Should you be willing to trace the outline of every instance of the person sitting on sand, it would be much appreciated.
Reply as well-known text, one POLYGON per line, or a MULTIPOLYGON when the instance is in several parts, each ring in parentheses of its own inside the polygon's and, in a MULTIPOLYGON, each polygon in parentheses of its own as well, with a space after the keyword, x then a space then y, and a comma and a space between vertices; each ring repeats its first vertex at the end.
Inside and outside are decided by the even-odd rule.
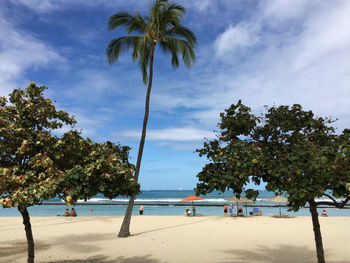
POLYGON ((186 208, 186 215, 189 216, 190 214, 190 210, 187 206, 186 208))
POLYGON ((326 210, 323 210, 321 216, 326 217, 328 216, 326 210))
POLYGON ((68 216, 70 215, 68 208, 65 210, 65 214, 63 215, 68 216))
POLYGON ((70 214, 70 216, 76 217, 77 215, 77 214, 74 208, 72 208, 70 214))
POLYGON ((142 215, 143 215, 144 210, 144 206, 142 204, 140 207, 139 214, 142 215))
POLYGON ((242 214, 243 212, 243 208, 240 206, 239 205, 237 212, 238 214, 242 214))

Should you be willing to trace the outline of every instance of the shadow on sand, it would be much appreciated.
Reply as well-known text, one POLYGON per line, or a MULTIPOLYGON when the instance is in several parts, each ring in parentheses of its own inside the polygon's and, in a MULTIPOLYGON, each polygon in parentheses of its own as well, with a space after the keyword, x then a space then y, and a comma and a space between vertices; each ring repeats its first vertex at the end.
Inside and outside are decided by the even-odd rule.
POLYGON ((59 246, 63 247, 64 251, 80 252, 78 253, 95 252, 101 250, 101 247, 92 244, 92 239, 94 243, 99 244, 98 241, 103 241, 116 239, 116 234, 114 233, 102 234, 94 233, 90 233, 92 234, 72 234, 68 236, 56 237, 55 239, 55 243, 59 246))
POLYGON ((100 256, 95 256, 84 259, 76 259, 68 260, 54 261, 44 262, 47 263, 166 263, 163 261, 161 261, 157 259, 153 259, 152 260, 151 255, 138 256, 132 257, 119 257, 115 259, 111 259, 103 255, 98 255, 100 256))
MULTIPOLYGON (((3 243, 7 246, 1 246, 0 249, 0 258, 18 255, 23 255, 27 254, 27 242, 25 241, 18 241, 14 242, 10 242, 12 243, 5 242, 1 242, 0 244, 3 243)), ((43 242, 36 242, 35 245, 35 250, 36 252, 46 250, 50 248, 51 247, 50 245, 43 242)))
MULTIPOLYGON (((316 251, 312 249, 301 247, 286 245, 280 245, 274 248, 263 246, 259 246, 253 250, 248 250, 236 249, 220 251, 228 254, 232 256, 232 259, 225 261, 219 263, 253 263, 282 263, 317 263, 316 251)), ((327 263, 350 263, 350 260, 333 261, 331 260, 333 253, 329 250, 325 250, 326 260, 327 263)))
POLYGON ((212 220, 211 218, 207 218, 205 219, 193 222, 182 224, 175 225, 169 226, 158 228, 153 229, 141 232, 136 233, 133 235, 137 236, 149 233, 156 232, 169 229, 176 228, 180 227, 185 226, 196 224, 200 224, 199 223, 212 220))
MULTIPOLYGON (((102 249, 99 246, 91 245, 91 240, 97 241, 115 239, 117 235, 113 234, 99 234, 93 233, 95 234, 68 235, 70 236, 55 237, 55 246, 59 246, 63 247, 64 251, 71 251, 83 253, 90 252, 96 252, 102 249), (90 242, 90 244, 87 243, 90 242)), ((4 242, 0 242, 0 258, 6 257, 21 256, 25 256, 27 252, 27 245, 26 241, 19 240, 21 241, 4 242)), ((39 254, 41 250, 42 251, 48 249, 53 246, 48 244, 40 240, 35 242, 35 254, 39 254)))

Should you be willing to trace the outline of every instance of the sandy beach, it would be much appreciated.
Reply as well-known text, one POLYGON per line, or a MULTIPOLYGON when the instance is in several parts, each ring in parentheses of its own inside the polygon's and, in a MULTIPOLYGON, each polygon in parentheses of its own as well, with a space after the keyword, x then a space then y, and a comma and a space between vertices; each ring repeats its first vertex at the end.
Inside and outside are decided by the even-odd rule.
MULTIPOLYGON (((188 217, 184 216, 133 216, 131 230, 133 236, 125 239, 116 237, 120 227, 123 217, 79 217, 75 218, 55 217, 32 217, 33 232, 36 244, 36 262, 121 262, 125 263, 201 262, 284 262, 288 263, 303 262, 316 262, 315 247, 311 219, 310 217, 283 218, 274 218, 265 216, 240 218, 217 216, 188 217)), ((350 217, 329 217, 320 219, 321 228, 327 262, 342 263, 350 263, 350 252, 348 244, 350 235, 350 217)), ((0 222, 0 262, 26 262, 26 242, 24 229, 21 217, 1 217, 0 222)))

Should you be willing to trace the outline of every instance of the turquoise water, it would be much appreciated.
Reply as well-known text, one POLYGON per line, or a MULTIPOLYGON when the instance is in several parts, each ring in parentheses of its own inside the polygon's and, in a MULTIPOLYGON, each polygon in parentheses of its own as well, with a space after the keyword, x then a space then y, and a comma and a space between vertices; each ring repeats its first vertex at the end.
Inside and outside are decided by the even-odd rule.
MULTIPOLYGON (((190 195, 194 195, 193 190, 147 190, 137 196, 133 212, 134 216, 138 214, 140 204, 144 204, 144 215, 184 215, 186 207, 191 208, 192 202, 184 203, 180 201, 190 195)), ((85 216, 120 216, 125 214, 128 198, 124 197, 119 197, 110 201, 102 195, 98 195, 86 202, 80 201, 74 206, 77 211, 78 215, 85 216), (93 213, 91 210, 93 207, 93 213)), ((223 204, 232 204, 226 198, 232 197, 232 192, 227 192, 223 193, 216 191, 203 197, 203 200, 193 202, 197 208, 197 212, 206 215, 223 215, 223 204)), ((42 205, 30 207, 28 209, 31 216, 55 216, 63 213, 67 207, 60 199, 51 199, 42 205)), ((253 207, 258 207, 263 211, 263 215, 268 215, 279 214, 279 208, 277 203, 266 202, 268 198, 274 197, 274 193, 266 191, 259 191, 259 195, 256 202, 248 204, 246 209, 242 203, 243 211, 248 213, 253 210, 253 207), (262 206, 271 206, 269 207, 260 207, 262 206)), ((320 208, 319 213, 326 209, 329 216, 350 216, 350 209, 320 208)), ((306 208, 301 209, 297 212, 288 212, 286 207, 282 207, 282 213, 294 216, 310 216, 309 210, 306 208)), ((0 216, 21 216, 16 208, 0 208, 0 216)), ((233 203, 235 213, 237 204, 233 203)))

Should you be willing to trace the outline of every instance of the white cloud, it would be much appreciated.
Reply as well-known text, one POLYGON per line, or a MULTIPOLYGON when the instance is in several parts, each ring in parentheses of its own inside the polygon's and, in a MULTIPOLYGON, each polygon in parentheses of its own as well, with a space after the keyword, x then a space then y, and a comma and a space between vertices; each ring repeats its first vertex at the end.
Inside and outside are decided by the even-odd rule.
POLYGON ((103 121, 99 118, 101 116, 94 116, 88 115, 88 117, 86 113, 79 112, 75 112, 73 115, 71 111, 67 111, 70 115, 75 117, 77 121, 77 123, 74 127, 68 126, 66 125, 61 128, 54 130, 54 134, 61 135, 71 130, 76 130, 81 131, 82 135, 82 136, 89 137, 95 136, 97 135, 97 131, 96 127, 103 125, 103 121))
MULTIPOLYGON (((104 6, 102 7, 112 8, 119 7, 123 4, 125 4, 124 1, 97 0, 76 0, 72 1, 70 0, 66 1, 58 0, 13 0, 11 1, 17 4, 19 3, 31 9, 36 12, 41 13, 45 13, 50 12, 56 10, 64 9, 72 7, 81 8, 82 6, 89 7, 104 6)), ((144 1, 133 1, 132 4, 134 6, 144 6, 144 1)))
POLYGON ((109 72, 96 69, 89 68, 87 69, 82 69, 76 72, 76 77, 74 83, 70 86, 71 87, 64 92, 67 97, 77 97, 81 98, 83 94, 83 99, 89 101, 93 101, 103 96, 105 96, 107 91, 113 91, 119 93, 122 91, 118 87, 118 83, 113 75, 109 72))
POLYGON ((8 23, 0 12, 0 93, 6 95, 14 88, 23 87, 24 83, 26 86, 24 75, 27 70, 36 70, 42 67, 46 67, 50 63, 54 62, 59 63, 64 63, 65 59, 57 52, 52 48, 27 33, 20 30, 8 23))
MULTIPOLYGON (((250 50, 242 55, 243 59, 239 62, 226 59, 226 54, 220 62, 209 57, 191 70, 191 78, 187 81, 191 86, 183 87, 177 81, 174 85, 164 82, 155 85, 168 87, 152 96, 153 108, 168 109, 183 107, 192 110, 184 117, 197 119, 196 127, 209 129, 215 126, 219 119, 219 113, 240 99, 258 113, 263 105, 289 105, 298 103, 308 110, 313 110, 318 116, 329 116, 340 119, 333 125, 340 128, 350 127, 350 115, 347 110, 350 103, 350 35, 350 21, 347 16, 350 12, 350 1, 338 1, 336 5, 332 3, 316 5, 317 1, 311 1, 311 5, 300 2, 294 2, 300 5, 292 16, 287 15, 288 7, 284 6, 275 9, 274 14, 285 21, 294 18, 299 18, 292 23, 286 23, 279 29, 275 19, 260 19, 267 15, 260 8, 251 20, 244 21, 239 24, 257 24, 259 28, 273 28, 273 30, 264 30, 259 33, 259 48, 250 50)), ((218 48, 218 39, 222 40, 219 54, 232 51, 238 45, 230 46, 230 37, 235 27, 229 26, 227 32, 232 32, 224 36, 217 37, 216 44, 218 48)), ((243 37, 242 43, 249 43, 248 38, 243 37)))
MULTIPOLYGON (((146 139, 150 141, 198 141, 203 140, 204 137, 208 138, 212 138, 213 135, 209 132, 205 130, 201 130, 196 128, 190 127, 184 127, 180 128, 175 128, 157 129, 159 130, 153 129, 148 129, 146 135, 146 139)), ((124 139, 139 140, 141 136, 141 131, 131 130, 127 130, 119 132, 113 132, 113 136, 119 139, 123 138, 124 139)))
POLYGON ((314 65, 319 65, 324 63, 325 59, 337 57, 336 61, 330 63, 336 63, 344 60, 337 56, 340 54, 348 54, 350 39, 350 22, 349 18, 350 6, 349 1, 348 4, 340 4, 338 8, 329 9, 321 16, 314 17, 305 23, 305 29, 300 36, 298 47, 300 51, 297 55, 294 66, 299 70, 303 70, 314 65), (323 21, 332 21, 327 23, 323 21))
POLYGON ((33 10, 35 10, 38 12, 42 12, 54 10, 60 8, 61 5, 62 7, 62 1, 56 0, 14 0, 12 1, 16 3, 20 3, 33 10))
POLYGON ((208 9, 210 5, 211 0, 199 0, 201 1, 196 1, 196 9, 197 7, 199 11, 203 11, 208 9))
POLYGON ((234 27, 230 24, 224 32, 217 37, 214 43, 214 46, 216 50, 216 55, 219 57, 223 57, 233 53, 236 49, 241 48, 252 46, 259 43, 260 39, 259 34, 260 36, 260 29, 259 25, 246 23, 240 23, 234 27))
POLYGON ((278 23, 289 20, 294 19, 302 19, 311 12, 314 7, 318 8, 323 1, 315 0, 294 0, 282 1, 270 0, 260 1, 261 14, 265 19, 269 20, 273 20, 273 23, 278 23))

